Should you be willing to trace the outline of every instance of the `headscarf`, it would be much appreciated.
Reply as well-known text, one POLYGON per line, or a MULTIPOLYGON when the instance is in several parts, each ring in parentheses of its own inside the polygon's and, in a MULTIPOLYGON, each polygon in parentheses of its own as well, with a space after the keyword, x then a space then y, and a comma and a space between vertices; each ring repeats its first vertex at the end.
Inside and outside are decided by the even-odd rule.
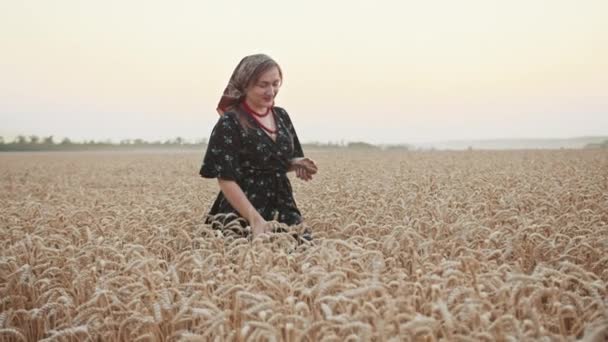
POLYGON ((259 67, 263 64, 271 63, 279 68, 279 72, 282 79, 282 73, 280 68, 276 62, 270 57, 264 54, 255 54, 244 57, 239 63, 233 72, 228 84, 225 89, 221 97, 217 107, 217 111, 219 115, 223 115, 227 110, 236 105, 242 100, 245 95, 245 89, 250 83, 258 70, 259 67))

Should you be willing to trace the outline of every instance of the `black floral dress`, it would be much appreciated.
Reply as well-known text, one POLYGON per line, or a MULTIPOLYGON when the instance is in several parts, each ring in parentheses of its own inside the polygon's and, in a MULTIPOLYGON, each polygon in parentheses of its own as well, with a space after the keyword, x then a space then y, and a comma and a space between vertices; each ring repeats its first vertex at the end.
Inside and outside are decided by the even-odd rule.
MULTIPOLYGON (((291 226, 301 223, 302 219, 293 197, 292 188, 287 175, 290 159, 304 156, 301 146, 292 123, 287 112, 279 107, 273 107, 272 111, 277 127, 276 142, 241 108, 227 112, 219 119, 211 134, 200 172, 201 176, 207 178, 217 178, 236 181, 248 199, 265 220, 276 220, 291 226)), ((241 217, 220 191, 207 216, 206 223, 212 223, 217 214, 235 214, 227 216, 241 217)))

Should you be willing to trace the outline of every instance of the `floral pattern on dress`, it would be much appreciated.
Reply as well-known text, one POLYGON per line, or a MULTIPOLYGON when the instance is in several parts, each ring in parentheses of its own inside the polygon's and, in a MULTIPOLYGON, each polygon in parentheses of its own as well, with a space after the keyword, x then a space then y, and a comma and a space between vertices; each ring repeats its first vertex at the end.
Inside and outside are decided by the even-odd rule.
MULTIPOLYGON (((276 219, 280 222, 292 225, 300 223, 302 218, 293 196, 291 184, 287 175, 290 159, 304 156, 303 151, 295 130, 287 112, 279 107, 273 107, 273 113, 277 127, 276 141, 272 140, 257 124, 253 119, 240 108, 226 113, 219 119, 212 131, 200 171, 201 176, 207 178, 218 178, 235 181, 241 188, 251 203, 266 221, 276 219), (244 126, 242 122, 250 124, 244 126)), ((206 223, 212 223, 214 215, 223 214, 235 214, 236 219, 240 217, 238 213, 229 203, 220 191, 207 216, 206 223)))

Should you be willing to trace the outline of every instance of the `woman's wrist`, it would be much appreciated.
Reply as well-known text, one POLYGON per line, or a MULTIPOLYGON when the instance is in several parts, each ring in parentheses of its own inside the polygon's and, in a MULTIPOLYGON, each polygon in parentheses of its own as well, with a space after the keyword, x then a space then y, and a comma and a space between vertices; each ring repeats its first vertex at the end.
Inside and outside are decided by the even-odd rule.
POLYGON ((265 222, 265 221, 261 215, 256 211, 254 211, 248 220, 248 221, 250 225, 256 225, 265 222))
POLYGON ((296 167, 296 162, 303 158, 293 158, 288 161, 288 172, 294 171, 296 167))

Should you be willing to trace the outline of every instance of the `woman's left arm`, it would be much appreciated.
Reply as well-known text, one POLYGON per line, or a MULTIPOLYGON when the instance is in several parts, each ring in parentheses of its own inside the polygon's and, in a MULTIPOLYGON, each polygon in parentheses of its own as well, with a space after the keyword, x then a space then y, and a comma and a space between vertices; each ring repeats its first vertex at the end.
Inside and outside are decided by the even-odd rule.
POLYGON ((316 174, 318 169, 314 161, 308 157, 304 157, 304 153, 297 134, 294 127, 292 122, 288 114, 285 110, 281 108, 281 111, 293 140, 293 158, 289 160, 288 172, 295 171, 298 178, 308 181, 308 180, 312 179, 312 175, 316 174))

